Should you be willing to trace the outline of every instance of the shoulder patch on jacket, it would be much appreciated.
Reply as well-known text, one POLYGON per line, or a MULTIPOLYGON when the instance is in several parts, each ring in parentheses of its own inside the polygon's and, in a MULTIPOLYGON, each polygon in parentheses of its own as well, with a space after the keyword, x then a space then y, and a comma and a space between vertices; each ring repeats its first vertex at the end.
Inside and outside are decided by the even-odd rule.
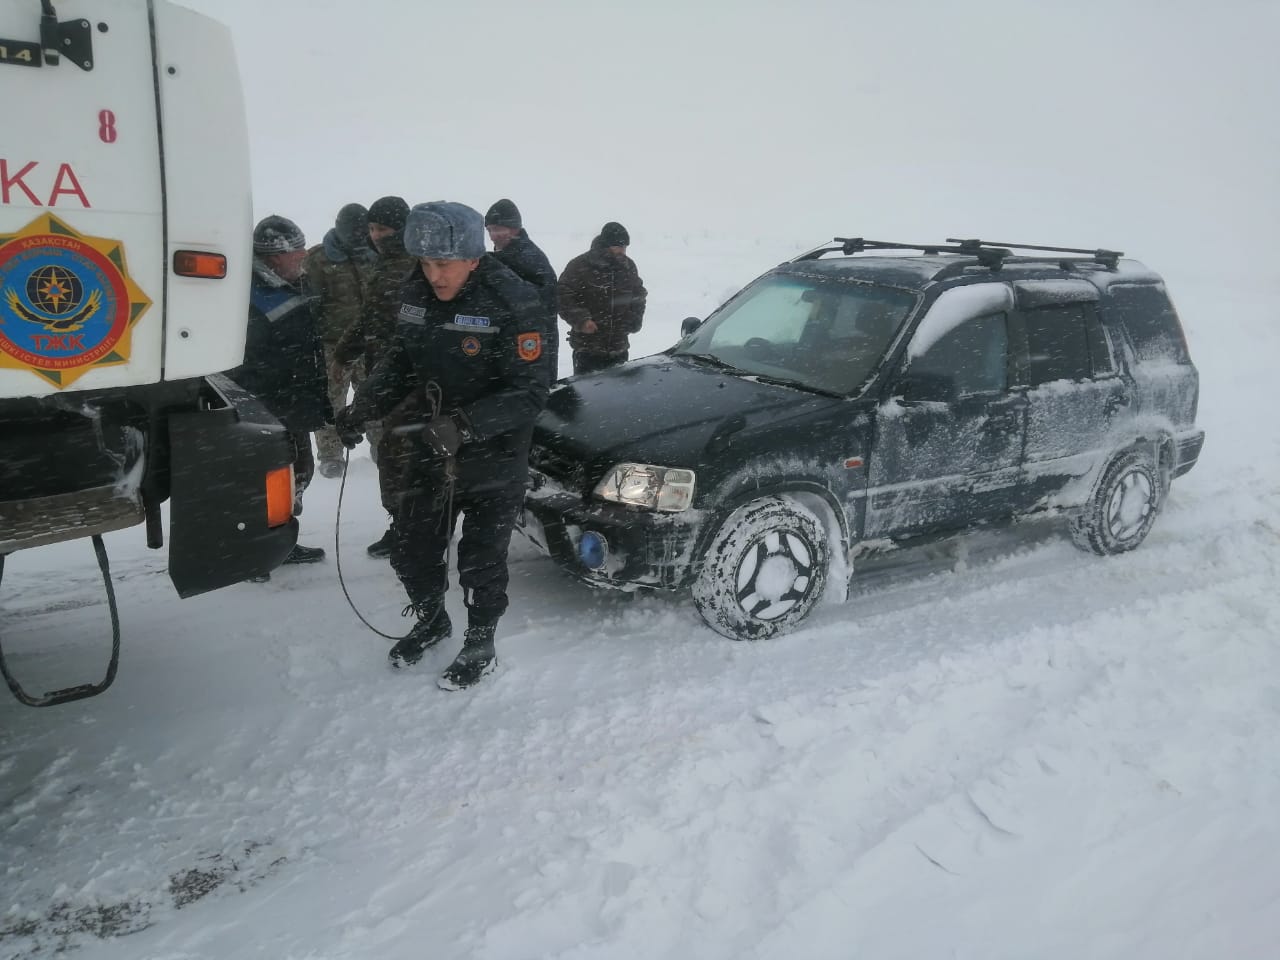
POLYGON ((536 361, 542 354, 542 340, 540 332, 527 332, 518 334, 517 341, 518 356, 523 360, 529 362, 536 361))

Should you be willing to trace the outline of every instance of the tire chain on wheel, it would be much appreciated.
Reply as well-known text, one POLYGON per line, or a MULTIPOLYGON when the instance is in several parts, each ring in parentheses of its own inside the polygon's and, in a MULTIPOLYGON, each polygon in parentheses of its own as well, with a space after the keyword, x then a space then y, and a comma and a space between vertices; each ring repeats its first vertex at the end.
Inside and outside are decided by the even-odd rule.
POLYGON ((1106 468, 1095 492, 1079 515, 1071 520, 1070 529, 1075 545, 1101 556, 1115 555, 1133 550, 1145 540, 1163 503, 1165 488, 1160 470, 1147 452, 1141 449, 1130 449, 1115 457, 1106 468), (1114 539, 1107 529, 1107 510, 1119 480, 1135 469, 1142 470, 1151 486, 1151 506, 1136 535, 1122 541, 1114 539))
POLYGON ((763 639, 784 631, 804 619, 820 599, 824 590, 829 566, 829 550, 826 533, 820 520, 804 507, 782 498, 772 497, 751 502, 733 512, 713 538, 692 591, 695 604, 703 618, 714 630, 732 639, 763 639), (744 557, 771 533, 796 536, 811 554, 810 579, 802 599, 792 610, 772 621, 756 619, 742 609, 737 596, 737 574, 744 557))

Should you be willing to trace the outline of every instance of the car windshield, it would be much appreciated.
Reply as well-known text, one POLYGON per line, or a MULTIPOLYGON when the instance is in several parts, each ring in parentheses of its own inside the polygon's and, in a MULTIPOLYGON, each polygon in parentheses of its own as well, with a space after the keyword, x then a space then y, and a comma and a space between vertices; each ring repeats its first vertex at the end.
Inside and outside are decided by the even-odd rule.
POLYGON ((915 304, 916 295, 903 290, 857 282, 793 275, 772 275, 749 286, 673 349, 675 355, 697 358, 734 371, 825 393, 850 395, 864 386, 915 304))

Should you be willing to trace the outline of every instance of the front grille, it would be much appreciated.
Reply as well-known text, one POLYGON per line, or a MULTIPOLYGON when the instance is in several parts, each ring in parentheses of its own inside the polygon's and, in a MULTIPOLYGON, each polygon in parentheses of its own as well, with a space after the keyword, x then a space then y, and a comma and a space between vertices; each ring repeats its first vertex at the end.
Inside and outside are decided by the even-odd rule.
POLYGON ((566 489, 582 492, 585 482, 585 466, 581 462, 543 446, 535 444, 530 450, 530 463, 533 468, 566 489))

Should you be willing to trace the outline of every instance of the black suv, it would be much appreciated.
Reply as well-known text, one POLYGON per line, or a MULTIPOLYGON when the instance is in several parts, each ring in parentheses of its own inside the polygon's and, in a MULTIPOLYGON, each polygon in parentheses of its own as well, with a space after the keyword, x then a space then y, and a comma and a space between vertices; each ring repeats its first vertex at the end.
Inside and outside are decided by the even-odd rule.
POLYGON ((760 276, 701 323, 690 317, 675 348, 604 372, 572 378, 555 388, 536 428, 523 531, 565 568, 594 586, 691 589, 694 602, 709 626, 731 638, 763 638, 795 625, 812 610, 830 576, 846 576, 859 552, 1052 510, 1067 518, 1076 543, 1103 556, 1133 549, 1145 538, 1173 480, 1196 464, 1205 436, 1195 425, 1199 381, 1176 313, 1158 274, 1116 252, 957 240, 930 246, 838 238, 760 276))

